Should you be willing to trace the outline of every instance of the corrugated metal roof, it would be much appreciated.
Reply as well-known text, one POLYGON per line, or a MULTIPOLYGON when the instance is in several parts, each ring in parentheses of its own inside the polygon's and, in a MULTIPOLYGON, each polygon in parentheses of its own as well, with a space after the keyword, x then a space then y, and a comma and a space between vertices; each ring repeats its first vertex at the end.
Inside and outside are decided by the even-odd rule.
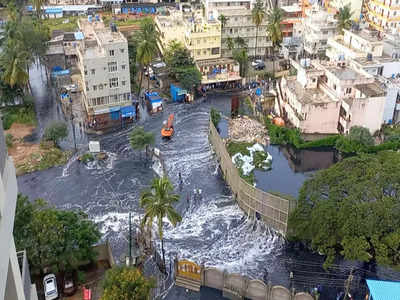
POLYGON ((400 282, 387 281, 373 280, 367 279, 367 284, 373 300, 400 300, 400 282))

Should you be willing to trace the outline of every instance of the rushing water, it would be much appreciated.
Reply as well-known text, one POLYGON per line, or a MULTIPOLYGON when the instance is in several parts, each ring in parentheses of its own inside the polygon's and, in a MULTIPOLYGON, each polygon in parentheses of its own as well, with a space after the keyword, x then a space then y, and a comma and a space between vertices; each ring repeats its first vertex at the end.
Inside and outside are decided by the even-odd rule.
MULTIPOLYGON (((308 274, 304 273, 296 286, 300 288, 314 286, 323 277, 320 265, 321 257, 304 251, 296 252, 286 250, 283 239, 272 232, 261 223, 247 218, 232 199, 228 188, 222 178, 214 155, 208 141, 208 119, 210 107, 215 106, 221 111, 229 112, 230 108, 230 96, 217 96, 202 104, 176 104, 168 105, 164 113, 154 116, 145 116, 142 126, 156 134, 156 145, 164 156, 168 175, 181 195, 177 208, 184 219, 175 229, 165 221, 165 245, 167 258, 175 255, 208 265, 248 275, 253 278, 268 279, 273 283, 289 286, 289 272, 294 270, 298 274, 309 267, 308 274), (169 113, 175 113, 175 136, 169 141, 162 140, 160 136, 162 121, 167 118, 169 113), (202 189, 202 197, 194 195, 193 189, 202 189), (181 173, 183 184, 179 184, 179 173, 181 173)), ((120 260, 126 251, 127 243, 128 213, 132 211, 134 222, 138 222, 143 212, 138 203, 140 192, 149 185, 151 179, 156 176, 149 163, 145 164, 140 154, 131 150, 128 140, 129 128, 102 136, 89 138, 99 140, 103 151, 108 152, 108 159, 104 162, 85 165, 78 162, 76 155, 64 166, 25 175, 18 178, 19 191, 33 199, 40 197, 48 201, 54 206, 64 209, 82 209, 99 224, 104 238, 110 240, 115 258, 120 260)), ((295 194, 302 181, 306 175, 289 168, 284 169, 279 163, 279 151, 277 147, 269 149, 274 158, 273 171, 267 175, 269 185, 274 180, 274 188, 281 192, 295 194), (292 170, 292 176, 286 176, 292 170), (287 173, 278 173, 283 170, 287 173)), ((343 285, 344 270, 340 281, 334 281, 338 286, 343 285)), ((258 185, 262 186, 263 177, 258 185)))

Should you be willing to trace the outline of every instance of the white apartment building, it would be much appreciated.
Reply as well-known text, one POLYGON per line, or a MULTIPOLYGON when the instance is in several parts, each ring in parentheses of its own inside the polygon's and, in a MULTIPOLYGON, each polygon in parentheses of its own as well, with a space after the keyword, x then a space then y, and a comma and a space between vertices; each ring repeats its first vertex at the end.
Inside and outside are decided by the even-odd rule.
POLYGON ((334 17, 334 14, 328 12, 321 8, 318 4, 314 4, 311 8, 305 11, 306 17, 302 20, 303 30, 303 48, 310 56, 325 55, 326 48, 328 47, 327 42, 329 38, 335 36, 337 32, 337 21, 334 17))
POLYGON ((85 37, 77 49, 78 59, 78 68, 80 69, 82 78, 83 103, 86 110, 89 122, 94 122, 99 128, 110 127, 118 123, 126 114, 131 115, 135 109, 132 105, 128 50, 128 45, 127 40, 115 27, 111 28, 106 28, 103 22, 99 19, 93 19, 89 17, 88 19, 80 19, 78 22, 79 27, 85 37))
POLYGON ((16 252, 13 236, 13 228, 17 197, 18 192, 17 187, 16 175, 13 160, 8 155, 2 125, 0 121, 0 242, 0 299, 11 300, 37 300, 36 286, 31 282, 28 264, 25 251, 16 252))
POLYGON ((392 36, 388 35, 384 38, 380 38, 377 31, 373 31, 366 29, 361 30, 344 30, 344 35, 335 37, 328 40, 329 49, 327 51, 327 55, 331 61, 336 63, 350 66, 359 72, 364 72, 374 76, 385 86, 386 90, 385 112, 383 116, 383 123, 389 123, 397 122, 399 113, 397 104, 399 100, 400 90, 399 86, 400 78, 400 36, 392 36))
POLYGON ((284 117, 304 133, 322 133, 326 134, 337 133, 348 133, 352 126, 362 126, 368 128, 372 135, 381 128, 385 105, 385 90, 379 82, 371 75, 365 73, 360 73, 349 67, 336 66, 333 62, 321 64, 316 61, 304 60, 299 63, 292 60, 291 65, 297 69, 297 76, 288 76, 283 78, 280 84, 282 98, 281 105, 284 117))
MULTIPOLYGON (((267 38, 266 24, 266 20, 260 25, 257 32, 256 27, 252 20, 252 15, 251 11, 256 1, 248 0, 241 1, 208 0, 204 1, 206 18, 209 20, 216 20, 221 14, 228 18, 221 31, 221 35, 222 39, 221 44, 223 57, 232 57, 232 51, 228 48, 227 39, 230 38, 234 39, 237 37, 243 38, 246 42, 248 50, 248 54, 251 58, 255 56, 259 57, 267 55, 271 52, 272 42, 267 38), (256 43, 256 34, 257 36, 257 49, 255 49, 256 43)), ((271 3, 268 1, 265 2, 265 7, 271 7, 271 3)))

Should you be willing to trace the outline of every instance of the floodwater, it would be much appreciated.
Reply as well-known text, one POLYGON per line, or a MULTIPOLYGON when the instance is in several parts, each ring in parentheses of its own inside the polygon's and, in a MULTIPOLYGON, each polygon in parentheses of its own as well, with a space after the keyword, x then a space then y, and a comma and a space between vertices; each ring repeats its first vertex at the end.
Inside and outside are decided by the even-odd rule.
MULTIPOLYGON (((304 250, 288 249, 283 239, 267 228, 260 222, 248 218, 232 199, 229 189, 223 180, 208 140, 208 129, 209 111, 212 106, 221 111, 230 112, 230 95, 209 97, 206 103, 186 104, 170 104, 162 114, 151 116, 145 114, 141 124, 148 131, 154 132, 156 137, 156 145, 164 156, 168 175, 182 197, 176 208, 183 217, 182 222, 175 228, 165 221, 165 245, 167 258, 177 256, 210 266, 215 266, 230 272, 236 272, 284 286, 290 286, 289 272, 294 272, 293 284, 301 290, 308 289, 317 284, 322 283, 335 289, 342 288, 349 268, 347 263, 340 263, 344 267, 337 273, 325 274, 321 268, 322 257, 304 250), (161 140, 160 129, 164 120, 168 118, 169 113, 175 113, 175 136, 169 141, 161 140), (193 189, 202 189, 202 197, 194 196, 193 189), (179 184, 179 173, 181 173, 183 184, 179 184), (335 277, 335 281, 327 280, 335 277)), ((41 197, 60 209, 81 209, 98 223, 105 239, 110 241, 116 259, 121 261, 127 250, 128 213, 132 212, 136 225, 143 213, 138 203, 141 191, 148 186, 152 178, 156 176, 150 165, 144 163, 140 154, 131 149, 128 139, 130 128, 90 139, 100 141, 102 150, 107 152, 109 157, 107 161, 87 166, 78 162, 76 154, 65 166, 33 173, 18 177, 19 191, 33 199, 41 197)), ((58 116, 58 110, 50 107, 46 114, 46 105, 41 105, 40 101, 47 101, 48 95, 37 99, 42 110, 39 115, 43 122, 39 121, 40 127, 49 120, 58 116)), ((289 185, 299 186, 298 177, 282 178, 276 173, 277 181, 287 181, 276 187, 284 193, 289 185)), ((271 150, 276 170, 279 166, 276 153, 271 150)), ((334 299, 335 291, 322 299, 334 299)), ((72 145, 70 137, 65 144, 66 148, 72 145)), ((82 146, 86 137, 82 135, 82 146)))

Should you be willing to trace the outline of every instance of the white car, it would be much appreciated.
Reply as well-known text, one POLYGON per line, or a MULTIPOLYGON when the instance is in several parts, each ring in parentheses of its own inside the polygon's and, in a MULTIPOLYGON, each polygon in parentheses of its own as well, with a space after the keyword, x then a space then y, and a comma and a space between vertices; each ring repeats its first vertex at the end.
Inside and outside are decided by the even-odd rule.
POLYGON ((49 274, 44 277, 43 282, 44 290, 45 300, 50 300, 57 299, 58 297, 58 292, 57 287, 56 276, 53 274, 49 274))
POLYGON ((251 63, 252 67, 255 67, 260 64, 264 62, 263 61, 259 59, 256 60, 251 63))

